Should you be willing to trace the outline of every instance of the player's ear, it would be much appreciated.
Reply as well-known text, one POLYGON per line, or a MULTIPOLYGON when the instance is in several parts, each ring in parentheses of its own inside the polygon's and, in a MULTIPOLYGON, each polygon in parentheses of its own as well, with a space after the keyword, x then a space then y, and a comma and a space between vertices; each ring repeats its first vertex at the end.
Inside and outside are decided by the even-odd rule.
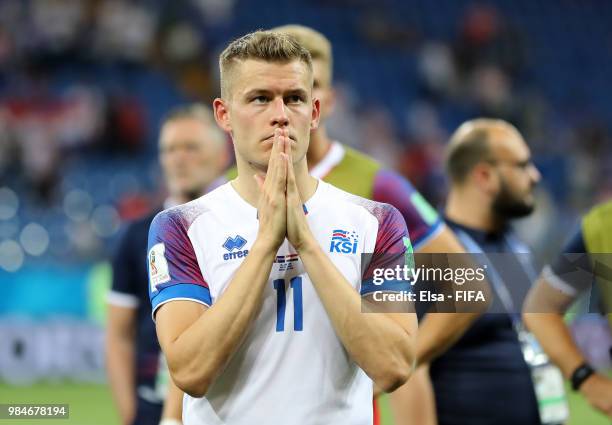
POLYGON ((221 98, 216 98, 213 102, 213 107, 215 119, 218 125, 227 133, 231 133, 232 129, 230 124, 229 109, 226 103, 226 101, 221 98))
POLYGON ((319 125, 320 115, 320 103, 319 99, 315 98, 313 98, 312 104, 312 108, 311 123, 310 128, 311 130, 315 130, 317 129, 319 125))

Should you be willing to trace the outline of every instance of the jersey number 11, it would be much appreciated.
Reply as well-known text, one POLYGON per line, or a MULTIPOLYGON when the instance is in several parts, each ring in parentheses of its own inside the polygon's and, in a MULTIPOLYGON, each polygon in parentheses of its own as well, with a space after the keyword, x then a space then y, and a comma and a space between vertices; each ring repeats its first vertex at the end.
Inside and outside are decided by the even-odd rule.
MULTIPOLYGON (((294 331, 303 331, 303 313, 302 290, 302 279, 299 275, 290 279, 290 285, 292 289, 294 308, 294 331)), ((284 332, 284 327, 286 304, 286 288, 284 279, 275 279, 273 283, 274 288, 277 292, 277 311, 276 332, 284 332)))

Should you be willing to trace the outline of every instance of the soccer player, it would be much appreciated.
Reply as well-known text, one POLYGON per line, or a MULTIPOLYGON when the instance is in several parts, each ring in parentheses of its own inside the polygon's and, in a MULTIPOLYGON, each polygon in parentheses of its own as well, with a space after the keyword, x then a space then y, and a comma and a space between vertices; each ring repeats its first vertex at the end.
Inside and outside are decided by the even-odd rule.
MULTIPOLYGON (((108 376, 122 425, 159 425, 160 415, 165 418, 167 424, 180 423, 182 399, 182 393, 168 379, 168 373, 160 354, 160 349, 152 322, 145 265, 148 230, 153 217, 162 209, 158 208, 153 214, 129 224, 121 240, 113 262, 113 275, 112 288, 108 296, 108 316, 106 354, 108 376), (166 386, 168 386, 168 400, 162 408, 166 386)), ((162 167, 168 194, 165 206, 179 205, 201 196, 226 167, 228 158, 225 135, 217 126, 210 108, 199 105, 190 105, 175 109, 167 116, 162 124, 159 140, 159 159, 162 167)))
MULTIPOLYGON (((562 251, 551 265, 545 267, 537 283, 530 292, 523 309, 523 317, 526 324, 537 337, 543 348, 555 363, 559 366, 566 378, 570 380, 574 391, 579 391, 593 407, 612 418, 612 380, 603 374, 596 372, 586 361, 573 339, 563 319, 564 313, 577 298, 591 288, 593 273, 597 278, 609 319, 612 326, 612 289, 609 275, 593 269, 592 262, 599 262, 603 270, 610 266, 610 253, 612 253, 612 200, 595 207, 581 220, 581 224, 562 251), (590 259, 587 255, 577 258, 576 253, 594 253, 590 259)), ((612 356, 612 347, 609 348, 612 356)))
MULTIPOLYGON (((149 257, 150 293, 158 336, 175 383, 186 392, 183 415, 186 425, 209 424, 371 424, 372 381, 388 392, 403 384, 411 373, 414 355, 415 314, 362 314, 362 298, 375 289, 367 283, 362 285, 361 252, 387 253, 386 261, 402 261, 409 245, 405 223, 395 208, 351 195, 309 175, 306 159, 310 133, 319 123, 319 102, 312 97, 313 74, 310 54, 289 35, 261 30, 234 41, 220 54, 221 97, 213 101, 217 123, 233 137, 239 177, 193 202, 161 212, 152 223, 149 236, 149 257)), ((377 268, 390 265, 381 261, 377 268)))

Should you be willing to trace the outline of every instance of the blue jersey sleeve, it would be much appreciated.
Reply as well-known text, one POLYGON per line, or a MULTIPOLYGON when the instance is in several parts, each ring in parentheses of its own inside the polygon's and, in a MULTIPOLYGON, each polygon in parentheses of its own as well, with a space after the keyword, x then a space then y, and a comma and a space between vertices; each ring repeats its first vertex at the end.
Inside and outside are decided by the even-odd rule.
POLYGON ((381 278, 379 274, 383 270, 402 268, 406 265, 411 265, 413 252, 405 222, 402 216, 396 208, 387 204, 379 204, 372 212, 377 218, 379 223, 375 247, 371 259, 362 276, 361 295, 365 295, 378 291, 410 291, 410 284, 405 280, 386 279, 383 283, 376 283, 375 277, 381 278))
POLYGON ((149 232, 147 261, 149 280, 149 292, 154 317, 156 310, 165 303, 174 300, 192 300, 210 306, 211 298, 208 284, 203 278, 194 248, 188 235, 188 224, 181 216, 179 210, 171 209, 159 213, 152 222, 149 232))
POLYGON ((414 248, 418 249, 439 233, 443 227, 443 221, 437 212, 422 196, 412 185, 409 181, 395 172, 390 170, 381 169, 376 175, 373 188, 373 200, 390 204, 394 206, 400 212, 404 219, 414 248))
POLYGON ((138 308, 148 303, 148 299, 146 269, 142 266, 146 256, 146 251, 148 230, 154 215, 149 215, 140 219, 131 222, 127 225, 118 242, 118 246, 114 253, 112 261, 112 285, 107 297, 107 302, 112 305, 127 308, 138 308))

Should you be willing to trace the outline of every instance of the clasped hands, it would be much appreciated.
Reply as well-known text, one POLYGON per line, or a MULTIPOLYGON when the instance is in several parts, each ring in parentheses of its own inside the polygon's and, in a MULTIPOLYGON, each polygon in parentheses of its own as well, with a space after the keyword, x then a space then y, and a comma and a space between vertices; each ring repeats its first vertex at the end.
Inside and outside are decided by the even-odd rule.
POLYGON ((270 249, 277 250, 286 237, 298 253, 313 246, 316 241, 308 225, 301 196, 298 189, 295 174, 292 149, 296 142, 289 138, 287 129, 276 128, 274 134, 273 144, 266 174, 255 174, 254 177, 257 182, 260 194, 258 205, 259 233, 258 237, 264 240, 270 249))

